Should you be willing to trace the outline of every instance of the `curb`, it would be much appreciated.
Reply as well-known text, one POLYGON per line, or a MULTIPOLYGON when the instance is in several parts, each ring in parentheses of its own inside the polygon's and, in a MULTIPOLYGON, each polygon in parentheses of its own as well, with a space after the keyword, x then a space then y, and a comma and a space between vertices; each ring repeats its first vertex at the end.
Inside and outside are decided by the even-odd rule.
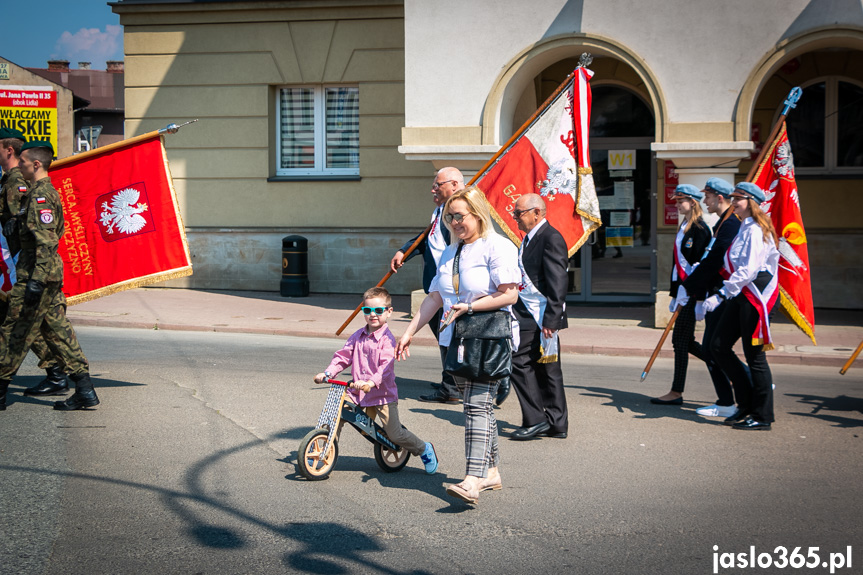
MULTIPOLYGON (((338 339, 345 335, 337 336, 333 333, 316 331, 301 331, 289 329, 265 329, 253 327, 211 326, 112 320, 88 317, 69 317, 73 326, 104 327, 113 328, 203 332, 234 333, 338 339)), ((768 362, 775 364, 841 368, 847 360, 846 356, 775 352, 768 352, 768 362)), ((563 344, 560 352, 578 355, 590 355, 616 357, 640 357, 649 358, 653 349, 619 347, 563 344)), ((437 340, 427 336, 419 336, 412 339, 412 344, 430 347, 437 345, 437 340)), ((657 356, 662 359, 673 359, 674 351, 665 349, 657 356)))

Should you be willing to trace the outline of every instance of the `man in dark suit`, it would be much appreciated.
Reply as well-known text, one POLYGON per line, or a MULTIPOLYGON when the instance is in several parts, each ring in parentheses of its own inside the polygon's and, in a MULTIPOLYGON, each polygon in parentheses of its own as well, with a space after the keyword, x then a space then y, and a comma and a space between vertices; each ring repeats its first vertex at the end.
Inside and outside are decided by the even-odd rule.
MULTIPOLYGON (((423 254, 423 289, 427 294, 431 283, 437 272, 437 266, 440 256, 450 241, 450 234, 443 222, 443 207, 447 199, 456 192, 464 189, 464 177, 457 168, 447 167, 437 171, 431 191, 436 208, 432 216, 431 228, 428 235, 424 237, 408 258, 409 260, 417 254, 423 254)), ((420 396, 419 401, 438 403, 459 403, 461 396, 451 375, 443 371, 439 389, 430 394, 420 396)), ((396 272, 405 263, 404 254, 419 236, 415 236, 401 247, 391 260, 391 271, 396 272)), ((431 320, 428 325, 437 339, 442 313, 442 308, 431 320)), ((445 362, 446 347, 440 346, 442 366, 445 362)))
POLYGON ((513 355, 511 380, 521 406, 523 420, 522 427, 513 432, 511 439, 524 440, 540 436, 566 438, 568 431, 568 416, 559 351, 558 330, 566 328, 565 299, 568 287, 568 251, 564 238, 545 220, 546 208, 543 198, 535 193, 518 198, 513 214, 520 230, 527 233, 519 251, 519 262, 522 269, 522 281, 519 287, 519 301, 512 307, 520 325, 520 345, 513 355))

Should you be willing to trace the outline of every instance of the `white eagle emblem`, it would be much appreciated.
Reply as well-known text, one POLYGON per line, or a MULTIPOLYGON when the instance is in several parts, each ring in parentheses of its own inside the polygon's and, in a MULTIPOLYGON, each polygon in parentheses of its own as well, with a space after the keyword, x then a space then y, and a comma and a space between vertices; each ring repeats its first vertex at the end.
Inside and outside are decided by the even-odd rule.
POLYGON ((795 176, 795 172, 793 155, 788 141, 784 141, 778 146, 774 161, 774 168, 781 176, 793 179, 795 176))
POLYGON ((100 215, 100 221, 108 234, 114 234, 114 229, 125 234, 133 234, 141 230, 147 223, 146 219, 139 214, 149 209, 146 203, 138 203, 140 192, 134 188, 126 188, 113 195, 110 207, 107 201, 102 203, 103 210, 100 215))
POLYGON ((549 167, 546 179, 536 184, 541 196, 545 197, 549 200, 553 201, 558 193, 568 194, 575 198, 576 194, 577 176, 572 159, 562 158, 549 167))

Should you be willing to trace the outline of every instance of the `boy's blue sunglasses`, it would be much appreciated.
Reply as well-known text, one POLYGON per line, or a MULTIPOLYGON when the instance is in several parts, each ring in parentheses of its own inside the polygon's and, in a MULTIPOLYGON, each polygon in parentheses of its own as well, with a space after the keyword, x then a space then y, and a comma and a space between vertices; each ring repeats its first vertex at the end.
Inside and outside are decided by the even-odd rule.
POLYGON ((361 309, 364 315, 370 315, 373 311, 377 315, 381 315, 390 308, 380 307, 374 307, 362 306, 361 309))

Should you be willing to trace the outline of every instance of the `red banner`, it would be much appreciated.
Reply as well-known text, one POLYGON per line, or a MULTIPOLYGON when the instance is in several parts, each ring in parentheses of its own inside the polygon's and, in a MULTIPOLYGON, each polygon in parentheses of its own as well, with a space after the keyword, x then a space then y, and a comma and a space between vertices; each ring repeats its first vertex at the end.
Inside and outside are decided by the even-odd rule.
POLYGON ((539 113, 534 121, 485 173, 476 179, 476 185, 482 190, 493 209, 492 214, 502 229, 518 245, 523 236, 511 214, 518 197, 537 192, 546 201, 548 222, 564 236, 571 257, 587 239, 590 233, 602 224, 589 161, 588 135, 590 118, 591 95, 588 81, 594 73, 580 66, 560 94, 539 113))
POLYGON ((784 312, 795 324, 815 342, 814 331, 814 309, 811 291, 811 283, 807 240, 804 227, 795 177, 793 158, 784 123, 775 141, 771 143, 764 160, 756 172, 754 182, 766 193, 766 201, 760 206, 771 218, 780 239, 779 248, 780 255, 778 277, 780 292, 780 303, 784 312))
POLYGON ((79 303, 128 289, 192 274, 190 254, 172 183, 161 136, 154 132, 151 138, 139 138, 60 161, 50 171, 50 177, 62 200, 66 230, 58 248, 64 264, 64 291, 70 304, 79 303))

